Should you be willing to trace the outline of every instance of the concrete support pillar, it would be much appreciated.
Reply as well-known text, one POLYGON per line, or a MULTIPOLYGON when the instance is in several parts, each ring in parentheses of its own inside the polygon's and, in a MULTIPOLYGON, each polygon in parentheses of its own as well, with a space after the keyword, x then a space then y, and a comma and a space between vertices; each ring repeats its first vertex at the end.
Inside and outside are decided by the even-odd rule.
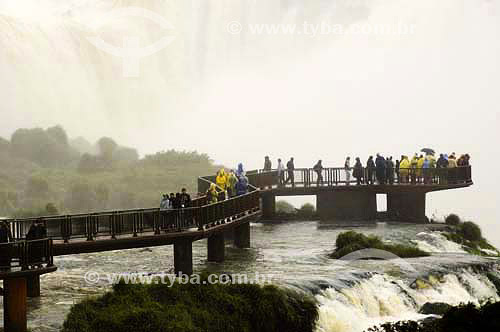
POLYGON ((372 192, 350 191, 331 191, 317 194, 317 211, 321 220, 348 221, 368 221, 375 220, 377 211, 376 194, 372 192))
POLYGON ((176 275, 184 274, 188 275, 192 275, 193 271, 192 248, 192 243, 191 239, 178 239, 174 244, 174 270, 176 275))
POLYGON ((241 248, 249 248, 250 246, 250 226, 249 222, 247 222, 235 227, 234 236, 234 243, 236 247, 241 248))
POLYGON ((40 297, 41 292, 40 291, 40 275, 33 275, 26 278, 27 280, 27 296, 31 298, 35 298, 40 297))
POLYGON ((262 212, 262 218, 265 219, 271 219, 274 217, 276 209, 276 199, 274 195, 266 194, 261 196, 262 212))
POLYGON ((3 301, 4 309, 4 330, 10 332, 27 332, 27 280, 23 277, 17 277, 19 278, 5 279, 4 282, 4 297, 3 301))
POLYGON ((224 233, 222 232, 220 233, 214 234, 208 238, 208 245, 207 243, 208 251, 208 261, 213 262, 222 262, 224 261, 225 253, 225 240, 224 233))
POLYGON ((389 193, 387 196, 387 208, 389 217, 395 218, 399 221, 404 221, 420 223, 426 223, 428 220, 425 214, 426 208, 426 193, 420 192, 416 193, 389 193))

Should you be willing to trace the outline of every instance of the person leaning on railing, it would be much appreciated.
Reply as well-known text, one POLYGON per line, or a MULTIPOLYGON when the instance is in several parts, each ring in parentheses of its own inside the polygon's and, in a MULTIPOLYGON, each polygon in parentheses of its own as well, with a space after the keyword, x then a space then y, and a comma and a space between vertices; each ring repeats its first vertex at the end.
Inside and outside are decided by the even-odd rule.
POLYGON ((10 248, 6 245, 13 240, 11 231, 9 226, 6 221, 0 221, 0 270, 6 270, 10 269, 11 261, 11 253, 10 248))

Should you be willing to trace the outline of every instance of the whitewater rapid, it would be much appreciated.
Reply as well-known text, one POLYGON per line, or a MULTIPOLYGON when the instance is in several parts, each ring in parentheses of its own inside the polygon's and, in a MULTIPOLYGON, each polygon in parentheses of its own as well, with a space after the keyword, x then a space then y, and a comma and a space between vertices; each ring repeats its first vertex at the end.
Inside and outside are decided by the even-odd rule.
POLYGON ((353 287, 342 289, 328 288, 316 296, 319 303, 319 311, 318 332, 361 332, 373 326, 388 322, 407 320, 419 320, 429 316, 418 314, 419 309, 427 302, 441 302, 456 305, 463 303, 469 303, 479 304, 489 300, 500 301, 495 287, 487 277, 468 269, 464 269, 456 273, 445 275, 439 278, 431 278, 431 282, 425 284, 425 288, 419 289, 414 288, 403 281, 387 275, 376 275, 366 280, 360 281, 353 287))

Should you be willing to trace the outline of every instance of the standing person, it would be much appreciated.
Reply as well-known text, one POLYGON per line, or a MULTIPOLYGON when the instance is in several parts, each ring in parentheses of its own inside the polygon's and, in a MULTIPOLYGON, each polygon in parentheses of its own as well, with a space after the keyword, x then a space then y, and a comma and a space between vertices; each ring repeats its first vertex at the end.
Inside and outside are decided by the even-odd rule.
POLYGON ((392 185, 394 184, 395 173, 394 168, 395 170, 395 166, 393 161, 393 157, 392 156, 388 158, 387 157, 387 161, 386 165, 387 169, 386 168, 387 180, 391 186, 392 185))
POLYGON ((227 178, 224 169, 221 169, 218 173, 217 177, 216 178, 216 183, 218 187, 219 187, 224 191, 226 190, 227 178))
POLYGON ((295 186, 294 179, 294 168, 295 170, 294 163, 294 158, 292 157, 287 163, 287 169, 288 177, 284 183, 286 185, 290 180, 293 187, 295 186))
POLYGON ((431 176, 431 163, 429 158, 425 158, 422 169, 423 176, 423 180, 424 184, 430 184, 431 182, 432 177, 431 176))
POLYGON ((228 197, 231 198, 235 196, 235 187, 238 180, 233 170, 231 170, 227 178, 227 187, 228 197))
POLYGON ((267 172, 272 170, 272 163, 269 157, 270 156, 265 156, 264 168, 263 170, 267 172))
MULTIPOLYGON (((5 247, 1 246, 0 255, 0 270, 9 270, 11 265, 11 258, 12 254, 10 248, 5 247)), ((12 242, 12 234, 8 223, 4 221, 0 221, 0 244, 4 244, 7 243, 12 242)))
POLYGON ((425 160, 424 156, 422 155, 421 154, 417 162, 417 179, 418 183, 422 183, 423 181, 423 167, 425 160))
POLYGON ((187 192, 186 188, 182 188, 181 190, 180 201, 181 208, 189 208, 191 205, 191 198, 190 196, 187 192))
POLYGON ((240 177, 236 185, 236 192, 237 196, 239 196, 244 195, 248 193, 248 180, 246 176, 241 176, 243 177, 240 177))
POLYGON ((161 211, 166 210, 169 208, 170 203, 169 199, 168 194, 164 194, 160 203, 160 209, 161 211))
POLYGON ((367 184, 372 185, 373 185, 374 171, 375 173, 376 166, 372 156, 370 156, 367 162, 367 184))
POLYGON ((449 156, 448 163, 448 178, 450 183, 456 183, 457 173, 457 162, 455 158, 454 154, 453 154, 449 156))
POLYGON ((400 177, 401 183, 408 183, 411 169, 411 164, 407 156, 402 156, 400 164, 400 168, 399 173, 400 171, 400 177))
POLYGON ((398 184, 399 183, 401 182, 400 169, 401 159, 402 161, 403 157, 402 155, 400 160, 396 160, 395 171, 397 179, 398 184))
POLYGON ((244 168, 242 163, 239 163, 238 166, 236 173, 236 175, 238 178, 242 176, 245 176, 245 173, 244 168))
POLYGON ((384 185, 386 184, 386 161, 384 157, 377 153, 377 157, 375 161, 376 167, 376 173, 377 179, 379 184, 384 185))
POLYGON ((284 164, 283 164, 281 159, 278 159, 277 172, 279 186, 282 186, 284 183, 284 172, 285 168, 284 164))
POLYGON ((351 171, 350 162, 350 157, 347 157, 345 161, 344 168, 346 180, 346 185, 350 185, 351 176, 350 169, 351 171))
POLYGON ((359 185, 363 183, 363 167, 362 165, 359 157, 357 157, 356 160, 354 167, 353 174, 357 181, 357 185, 359 185))
POLYGON ((218 201, 218 195, 216 187, 217 186, 213 183, 211 183, 209 188, 206 194, 207 198, 207 203, 211 204, 219 202, 218 201))
POLYGON ((411 161, 411 173, 410 171, 411 178, 411 182, 412 184, 416 184, 417 180, 417 176, 418 160, 419 160, 418 155, 416 152, 415 154, 411 161))
POLYGON ((313 169, 315 173, 316 171, 317 177, 317 184, 318 188, 321 184, 322 186, 323 181, 322 170, 323 172, 322 160, 320 160, 314 165, 313 169))

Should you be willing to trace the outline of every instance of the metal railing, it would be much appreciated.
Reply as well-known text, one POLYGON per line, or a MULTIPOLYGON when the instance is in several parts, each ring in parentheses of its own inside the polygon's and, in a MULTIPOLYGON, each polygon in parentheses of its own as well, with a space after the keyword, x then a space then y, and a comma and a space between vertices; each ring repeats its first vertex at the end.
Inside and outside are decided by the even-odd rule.
POLYGON ((446 185, 472 183, 472 171, 471 166, 461 166, 454 168, 410 168, 386 170, 382 173, 376 169, 362 168, 355 172, 355 168, 323 168, 319 173, 311 168, 297 168, 293 170, 285 170, 279 174, 277 170, 266 171, 260 170, 248 172, 248 177, 251 183, 258 188, 289 187, 293 186, 306 187, 333 186, 363 184, 413 185, 446 185), (354 177, 354 173, 359 173, 359 178, 354 177))
POLYGON ((6 220, 10 226, 14 239, 23 240, 33 222, 43 223, 47 231, 47 236, 56 240, 62 240, 67 244, 70 240, 77 239, 90 241, 100 238, 107 238, 115 239, 121 236, 129 236, 136 237, 144 233, 157 234, 164 232, 183 231, 193 229, 202 230, 221 222, 225 222, 259 208, 259 193, 255 187, 249 186, 250 193, 225 200, 225 193, 220 193, 219 202, 214 204, 207 204, 206 197, 202 197, 192 200, 191 207, 179 209, 163 210, 156 208, 113 211, 68 215, 6 220))
POLYGON ((40 239, 27 241, 25 240, 6 243, 0 243, 0 271, 5 272, 7 271, 12 272, 18 270, 22 271, 39 268, 44 266, 49 267, 53 266, 53 240, 48 238, 44 239, 40 239))

